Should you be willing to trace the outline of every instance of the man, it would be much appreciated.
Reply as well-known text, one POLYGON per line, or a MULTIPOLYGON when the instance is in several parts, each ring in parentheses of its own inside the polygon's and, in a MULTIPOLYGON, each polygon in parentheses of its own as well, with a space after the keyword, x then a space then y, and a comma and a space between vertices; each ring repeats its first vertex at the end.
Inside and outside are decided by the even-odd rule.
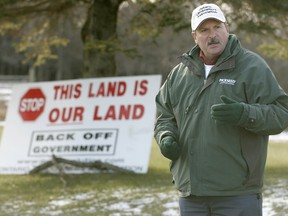
POLYGON ((262 198, 261 194, 269 135, 282 132, 288 125, 288 97, 278 84, 271 70, 264 60, 256 54, 243 48, 235 35, 230 34, 225 16, 219 7, 214 4, 205 4, 196 8, 192 13, 191 25, 192 29, 192 35, 196 43, 192 50, 180 56, 181 62, 171 72, 156 97, 157 113, 157 120, 155 126, 155 138, 163 155, 171 160, 170 169, 173 176, 173 181, 180 195, 179 203, 181 216, 219 215, 224 216, 262 216, 262 198))

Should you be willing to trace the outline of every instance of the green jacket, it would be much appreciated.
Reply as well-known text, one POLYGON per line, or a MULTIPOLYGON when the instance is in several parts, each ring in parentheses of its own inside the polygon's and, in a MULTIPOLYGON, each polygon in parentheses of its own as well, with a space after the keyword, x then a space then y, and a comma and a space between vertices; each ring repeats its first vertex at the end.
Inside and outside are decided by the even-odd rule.
POLYGON ((197 45, 189 52, 181 56, 181 62, 171 71, 156 97, 157 115, 154 134, 158 145, 163 136, 169 135, 173 136, 181 147, 181 156, 175 161, 171 161, 170 168, 176 188, 180 191, 180 196, 196 195, 201 196, 225 196, 258 193, 261 191, 267 154, 267 147, 269 135, 280 133, 288 126, 288 97, 278 84, 271 70, 264 60, 256 54, 243 48, 235 35, 230 35, 227 46, 211 70, 206 81, 204 77, 204 66, 199 57, 199 49, 197 45), (217 122, 210 117, 210 109, 212 105, 221 103, 220 96, 225 95, 239 102, 244 103, 244 111, 237 126, 217 122))

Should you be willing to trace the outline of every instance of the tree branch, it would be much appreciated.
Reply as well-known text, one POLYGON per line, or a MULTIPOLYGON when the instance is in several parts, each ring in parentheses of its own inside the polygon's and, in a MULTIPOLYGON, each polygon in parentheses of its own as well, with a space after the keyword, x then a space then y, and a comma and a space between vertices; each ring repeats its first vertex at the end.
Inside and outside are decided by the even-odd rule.
POLYGON ((52 160, 46 162, 37 166, 30 171, 29 174, 35 174, 40 172, 44 170, 50 168, 48 167, 56 166, 62 176, 64 172, 64 171, 62 167, 59 166, 60 163, 71 165, 76 167, 85 168, 95 169, 104 170, 109 170, 117 172, 128 173, 134 173, 133 171, 124 169, 120 167, 107 163, 99 161, 99 160, 92 162, 83 162, 65 159, 63 158, 57 157, 54 155, 52 155, 52 160))
POLYGON ((20 0, 16 1, 13 1, 5 3, 1 2, 0 5, 1 12, 0 17, 8 18, 12 18, 21 16, 30 15, 48 12, 53 13, 59 13, 72 7, 78 2, 82 2, 81 0, 77 1, 73 0, 59 0, 55 1, 47 0, 40 0, 34 1, 28 0, 18 1, 20 0))

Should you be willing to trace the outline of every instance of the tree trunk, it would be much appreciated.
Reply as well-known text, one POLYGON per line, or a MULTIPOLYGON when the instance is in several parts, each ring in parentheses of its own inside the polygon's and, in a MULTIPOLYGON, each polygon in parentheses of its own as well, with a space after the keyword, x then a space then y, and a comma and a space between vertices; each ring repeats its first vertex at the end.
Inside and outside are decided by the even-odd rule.
POLYGON ((83 62, 84 66, 83 71, 83 77, 93 77, 116 76, 115 50, 115 46, 117 37, 116 26, 117 28, 117 17, 118 11, 120 4, 125 0, 93 0, 88 11, 87 19, 82 29, 82 38, 84 45, 83 62))

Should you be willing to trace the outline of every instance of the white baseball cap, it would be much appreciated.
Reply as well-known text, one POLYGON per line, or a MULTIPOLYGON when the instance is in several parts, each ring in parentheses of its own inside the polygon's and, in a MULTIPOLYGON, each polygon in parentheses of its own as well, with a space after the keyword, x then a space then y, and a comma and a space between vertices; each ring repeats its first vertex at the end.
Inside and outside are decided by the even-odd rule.
POLYGON ((226 19, 222 11, 217 5, 213 4, 204 4, 200 6, 199 6, 193 10, 191 19, 191 23, 192 31, 195 31, 200 24, 207 19, 214 19, 218 20, 222 22, 226 22, 226 19))

